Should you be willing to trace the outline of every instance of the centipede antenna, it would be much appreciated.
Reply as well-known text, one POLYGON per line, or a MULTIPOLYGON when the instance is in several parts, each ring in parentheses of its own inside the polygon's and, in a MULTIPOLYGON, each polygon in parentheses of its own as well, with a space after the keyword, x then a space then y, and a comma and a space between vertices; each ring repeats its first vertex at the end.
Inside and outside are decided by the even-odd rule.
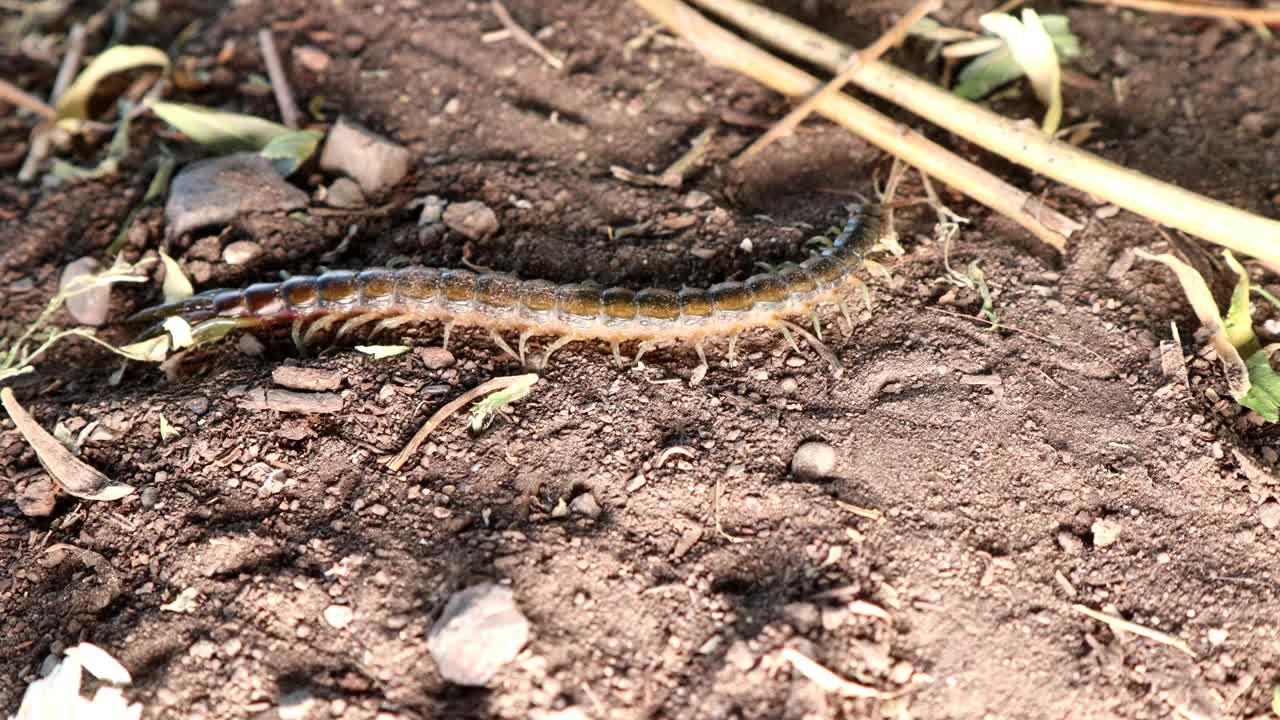
POLYGON ((728 339, 727 358, 728 366, 732 368, 736 367, 738 363, 737 359, 736 348, 740 333, 735 331, 728 339))
POLYGON ((787 326, 790 324, 785 321, 781 321, 776 327, 778 328, 785 338, 796 352, 800 353, 801 351, 790 328, 787 326))
POLYGON ((810 317, 814 330, 815 335, 820 341, 822 338, 822 331, 820 321, 816 309, 810 310, 810 317))
POLYGON ((522 359, 519 353, 513 350, 497 331, 491 329, 490 332, 491 339, 498 345, 498 347, 507 353, 513 358, 522 359))
POLYGON ((308 356, 307 346, 303 339, 302 330, 305 323, 304 317, 300 316, 293 319, 291 327, 291 338, 300 356, 304 358, 308 356))
POLYGON ((620 343, 617 341, 611 341, 611 345, 612 353, 615 365, 618 369, 622 369, 624 366, 624 361, 620 349, 620 343))
POLYGON ((694 370, 690 378, 690 386, 699 384, 705 376, 709 369, 709 364, 706 357, 702 339, 700 338, 694 341, 694 348, 699 358, 700 362, 699 366, 694 370))
POLYGON ((447 351, 451 332, 454 323, 453 319, 448 321, 443 324, 443 331, 442 348, 447 351))
POLYGON ((526 359, 526 352, 527 342, 533 333, 529 330, 520 331, 518 342, 518 356, 522 366, 529 367, 526 359))
POLYGON ((656 347, 656 343, 652 341, 641 341, 638 346, 636 354, 633 359, 633 366, 640 366, 642 356, 648 351, 656 347))
POLYGON ((546 368, 550 357, 554 351, 577 339, 572 336, 565 336, 559 338, 546 349, 542 357, 541 367, 546 368))

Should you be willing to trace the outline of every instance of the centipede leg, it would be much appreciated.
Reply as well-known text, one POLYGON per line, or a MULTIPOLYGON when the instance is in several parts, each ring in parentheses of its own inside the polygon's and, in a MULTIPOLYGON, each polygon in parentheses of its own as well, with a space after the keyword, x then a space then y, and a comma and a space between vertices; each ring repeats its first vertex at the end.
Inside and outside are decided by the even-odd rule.
POLYGON ((566 336, 559 338, 549 346, 548 346, 541 359, 540 368, 546 368, 550 357, 554 351, 575 340, 575 336, 566 336))
POLYGON ((528 367, 526 356, 527 341, 533 335, 532 331, 526 330, 520 333, 518 341, 518 356, 522 366, 528 367))
POLYGON ((412 314, 404 314, 382 319, 376 324, 369 334, 371 338, 381 333, 392 330, 417 319, 412 314))
POLYGON ((784 322, 778 324, 776 326, 795 351, 796 353, 800 353, 801 351, 797 343, 793 334, 787 324, 784 322))
POLYGON ((616 341, 612 341, 610 344, 615 365, 618 369, 622 369, 624 366, 624 361, 620 349, 620 343, 616 341))
POLYGON ((636 354, 633 359, 633 366, 640 366, 642 357, 647 351, 656 347, 656 343, 649 341, 643 341, 638 345, 636 354))
POLYGON ((335 340, 339 341, 343 340, 351 333, 366 325, 379 319, 379 315, 369 314, 357 315, 346 320, 339 328, 335 335, 335 340))
POLYGON ((313 339, 333 326, 339 320, 343 317, 339 315, 329 315, 321 318, 308 327, 302 338, 303 345, 309 346, 313 344, 313 339))
POLYGON ((699 384, 704 378, 709 369, 709 365, 706 357, 702 339, 699 339, 694 342, 694 348, 700 360, 700 364, 692 373, 689 381, 691 386, 699 384))
POLYGON ((728 366, 731 368, 737 367, 738 363, 737 358, 737 344, 740 332, 735 332, 728 338, 727 358, 728 366))
POLYGON ((812 309, 810 313, 811 322, 814 328, 815 335, 820 341, 822 338, 822 331, 819 318, 816 309, 812 309))
POLYGON ((304 317, 300 316, 293 319, 291 327, 291 338, 298 352, 301 357, 307 357, 309 353, 303 338, 302 332, 305 321, 304 317))
POLYGON ((843 297, 837 300, 837 305, 847 325, 845 332, 846 336, 847 336, 853 332, 853 323, 848 305, 845 299, 843 297))
POLYGON ((455 322, 451 320, 444 323, 443 328, 442 349, 447 351, 452 327, 455 322))
POLYGON ((491 338, 497 346, 513 358, 518 358, 523 362, 522 354, 515 351, 510 346, 497 331, 491 329, 490 334, 491 338))

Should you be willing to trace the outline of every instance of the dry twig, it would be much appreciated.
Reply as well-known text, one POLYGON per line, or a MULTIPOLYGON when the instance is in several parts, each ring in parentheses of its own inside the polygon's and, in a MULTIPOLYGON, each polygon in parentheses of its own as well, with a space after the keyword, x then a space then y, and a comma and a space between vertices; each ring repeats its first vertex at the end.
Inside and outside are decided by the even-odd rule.
POLYGON ((1114 631, 1135 634, 1174 648, 1194 658, 1196 654, 1185 640, 1157 630, 1097 611, 1080 604, 1071 604, 1071 609, 1107 625, 1114 631))
MULTIPOLYGON (((1280 222, 1256 215, 1124 167, 1047 136, 1036 127, 997 114, 880 60, 864 65, 851 82, 1009 160, 1163 224, 1168 225, 1255 258, 1275 272, 1280 272, 1280 222)), ((853 48, 788 17, 745 0, 691 0, 765 42, 837 73, 853 52, 853 48)), ((635 0, 674 27, 683 25, 692 11, 673 0, 635 0)), ((907 161, 996 209, 1005 212, 973 194, 973 188, 904 156, 907 161)), ((766 84, 778 86, 742 63, 727 62, 721 55, 711 55, 711 59, 739 69, 766 84)), ((862 128, 850 128, 871 140, 862 128)))
POLYGON ((25 109, 39 115, 42 119, 51 121, 56 119, 57 115, 55 108, 39 98, 26 92, 8 81, 0 78, 0 101, 25 109))
MULTIPOLYGON (((881 148, 1014 220, 1045 242, 1059 249, 1065 248, 1066 235, 1079 226, 1051 209, 1032 214, 1026 206, 1033 199, 1031 195, 1011 186, 995 176, 867 106, 843 94, 834 94, 817 100, 814 109, 881 148)), ((709 21, 679 0, 634 0, 637 4, 661 21, 703 53, 709 62, 736 70, 786 95, 806 96, 820 88, 820 81, 709 21)), ((869 63, 853 78, 856 83, 878 63, 869 63)))
POLYGON ((536 53, 549 65, 556 70, 563 70, 563 61, 548 50, 530 33, 518 24, 514 20, 505 6, 498 0, 492 0, 491 6, 494 14, 515 39, 536 53))
POLYGON ((67 41, 67 49, 57 75, 50 96, 50 103, 56 103, 74 79, 79 69, 85 46, 86 31, 84 26, 79 23, 74 23, 69 31, 67 41))
POLYGON ((435 413, 415 434, 409 442, 387 465, 393 471, 399 471, 438 426, 472 401, 490 394, 524 382, 528 382, 528 375, 517 375, 494 378, 468 391, 447 404, 435 413))
POLYGON ((884 692, 872 687, 843 679, 830 670, 792 648, 784 648, 781 652, 781 657, 790 663, 796 670, 816 684, 825 691, 849 698, 865 698, 882 699, 893 697, 894 694, 884 692))
POLYGON ((941 0, 921 0, 890 29, 865 50, 851 55, 842 70, 830 81, 819 90, 808 97, 738 156, 732 163, 737 167, 742 166, 777 139, 791 132, 810 114, 815 110, 818 103, 827 96, 839 92, 860 69, 868 62, 876 60, 903 40, 910 28, 930 12, 934 12, 942 6, 941 0))
POLYGON ((1255 8, 1233 7, 1190 2, 1173 2, 1166 0, 1083 0, 1094 4, 1123 7, 1151 12, 1185 16, 1233 19, 1256 24, 1280 24, 1280 9, 1272 8, 1255 8))
POLYGON ((270 29, 265 28, 259 31, 259 40, 269 78, 284 124, 291 129, 298 129, 300 114, 297 106, 272 34, 270 29))

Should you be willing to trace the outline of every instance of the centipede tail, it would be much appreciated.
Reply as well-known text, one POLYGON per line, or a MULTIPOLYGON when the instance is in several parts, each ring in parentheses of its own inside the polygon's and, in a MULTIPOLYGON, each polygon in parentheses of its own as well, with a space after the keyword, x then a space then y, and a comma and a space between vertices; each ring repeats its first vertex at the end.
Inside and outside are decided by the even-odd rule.
POLYGON ((884 268, 862 256, 880 238, 881 224, 877 209, 853 213, 839 234, 811 258, 752 276, 741 282, 723 282, 707 288, 659 289, 602 288, 586 283, 559 285, 543 280, 521 280, 506 273, 418 267, 327 272, 317 276, 296 276, 282 282, 256 284, 240 290, 218 290, 140 311, 132 321, 158 323, 173 315, 190 321, 200 337, 212 338, 235 329, 288 324, 300 353, 330 332, 337 341, 372 326, 371 336, 416 321, 441 321, 446 348, 454 325, 485 327, 499 348, 526 363, 529 339, 537 334, 554 337, 541 354, 542 364, 560 347, 577 340, 601 340, 609 343, 616 363, 622 364, 621 343, 638 340, 635 363, 658 342, 685 340, 692 344, 701 363, 694 375, 700 380, 708 366, 703 341, 713 336, 728 336, 728 363, 735 366, 738 334, 753 326, 777 329, 799 350, 786 318, 808 316, 814 328, 811 344, 821 342, 822 329, 814 309, 821 304, 836 304, 851 329, 852 322, 844 296, 847 287, 867 290, 854 273, 866 266, 884 273, 884 268), (520 333, 514 350, 500 334, 511 329, 520 333))

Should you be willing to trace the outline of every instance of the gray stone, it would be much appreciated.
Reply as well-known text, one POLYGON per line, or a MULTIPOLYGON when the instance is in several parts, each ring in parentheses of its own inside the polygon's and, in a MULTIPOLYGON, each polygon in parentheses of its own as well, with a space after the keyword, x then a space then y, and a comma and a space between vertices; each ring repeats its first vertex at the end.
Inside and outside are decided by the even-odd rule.
POLYGON ((588 492, 575 497, 569 505, 569 509, 575 514, 582 515, 593 519, 598 518, 602 511, 593 494, 588 492))
POLYGON ((175 237, 204 226, 227 224, 248 213, 265 212, 287 212, 307 207, 307 194, 286 182, 275 170, 268 160, 254 153, 238 153, 192 163, 183 168, 173 180, 165 210, 168 236, 175 237))
POLYGON ((40 478, 30 483, 16 495, 15 501, 19 509, 26 517, 46 517, 52 514, 56 503, 56 491, 51 480, 47 478, 40 478))
POLYGON ((355 180, 366 198, 377 197, 398 183, 409 173, 410 154, 408 149, 357 125, 341 117, 328 134, 320 160, 321 168, 327 172, 345 175, 355 180))
POLYGON ((443 678, 458 685, 482 686, 488 683, 503 665, 514 659, 528 639, 529 623, 515 604, 510 588, 488 583, 466 589, 451 596, 441 616, 433 626, 428 636, 427 646, 443 678))
MULTIPOLYGON (((66 299, 65 306, 68 312, 77 323, 93 326, 101 326, 105 321, 109 310, 111 289, 110 285, 101 285, 90 290, 72 295, 66 299)), ((83 257, 72 262, 65 267, 60 279, 60 290, 66 290, 69 284, 78 278, 85 277, 101 272, 103 268, 99 261, 91 257, 83 257)))
POLYGON ((258 243, 248 240, 241 240, 229 244, 222 252, 222 258, 227 265, 237 266, 246 264, 255 259, 263 253, 263 248, 258 243))
POLYGON ((1093 522, 1091 529, 1095 547, 1107 547, 1113 545, 1119 538, 1122 529, 1119 523, 1113 520, 1103 519, 1098 519, 1093 522))
POLYGON ((476 240, 484 238, 497 232, 499 225, 497 217, 493 210, 483 203, 476 201, 452 203, 445 208, 442 218, 446 226, 470 239, 476 240))
POLYGON ((325 190, 324 202, 331 207, 346 209, 358 209, 366 206, 367 202, 358 184, 352 179, 345 177, 339 177, 325 190))
POLYGON ((1260 506, 1258 512, 1260 521, 1265 528, 1270 529, 1274 529, 1280 525, 1280 503, 1273 499, 1265 502, 1260 506))
POLYGON ((836 463, 836 454, 834 448, 825 442, 815 441, 810 441, 799 446, 794 454, 791 465, 792 472, 798 479, 813 480, 829 477, 833 471, 836 463))

